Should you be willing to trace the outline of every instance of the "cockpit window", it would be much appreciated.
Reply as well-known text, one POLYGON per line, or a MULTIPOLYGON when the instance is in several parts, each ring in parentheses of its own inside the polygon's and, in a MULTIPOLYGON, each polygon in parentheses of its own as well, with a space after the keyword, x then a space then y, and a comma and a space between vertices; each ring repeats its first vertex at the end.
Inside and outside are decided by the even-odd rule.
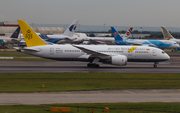
POLYGON ((162 55, 163 54, 166 52, 162 51, 162 55))

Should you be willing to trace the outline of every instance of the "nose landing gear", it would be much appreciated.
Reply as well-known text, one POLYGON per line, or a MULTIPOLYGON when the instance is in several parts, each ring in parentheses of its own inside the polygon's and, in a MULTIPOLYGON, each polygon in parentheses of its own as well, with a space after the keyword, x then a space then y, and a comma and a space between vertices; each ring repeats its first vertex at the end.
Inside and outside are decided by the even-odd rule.
POLYGON ((157 68, 157 64, 160 62, 154 62, 154 66, 152 67, 157 68))

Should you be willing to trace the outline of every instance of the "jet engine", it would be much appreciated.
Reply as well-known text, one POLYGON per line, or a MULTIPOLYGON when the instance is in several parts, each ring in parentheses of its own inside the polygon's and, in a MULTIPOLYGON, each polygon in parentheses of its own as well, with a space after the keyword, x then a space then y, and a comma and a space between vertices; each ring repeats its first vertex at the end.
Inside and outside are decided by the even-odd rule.
POLYGON ((115 56, 111 56, 111 64, 114 65, 121 66, 125 66, 127 63, 127 57, 124 55, 117 55, 115 56))

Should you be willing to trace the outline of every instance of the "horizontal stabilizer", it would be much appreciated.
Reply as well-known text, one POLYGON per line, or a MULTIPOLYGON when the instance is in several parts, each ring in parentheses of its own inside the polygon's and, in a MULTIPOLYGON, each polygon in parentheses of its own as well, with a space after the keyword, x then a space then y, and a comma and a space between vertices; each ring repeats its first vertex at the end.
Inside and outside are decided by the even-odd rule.
POLYGON ((23 50, 34 51, 35 52, 39 52, 40 50, 41 49, 37 49, 28 47, 24 47, 23 50))

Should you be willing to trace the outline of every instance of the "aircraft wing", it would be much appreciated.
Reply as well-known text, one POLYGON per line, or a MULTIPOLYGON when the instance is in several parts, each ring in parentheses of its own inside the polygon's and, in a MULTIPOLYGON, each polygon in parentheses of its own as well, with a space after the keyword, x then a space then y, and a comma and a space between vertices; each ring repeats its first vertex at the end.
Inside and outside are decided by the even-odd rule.
POLYGON ((88 54, 91 54, 90 57, 98 57, 102 59, 108 59, 113 55, 111 54, 100 52, 95 51, 88 48, 82 47, 83 46, 73 45, 75 47, 83 51, 88 54))
MULTIPOLYGON (((59 42, 55 42, 58 44, 65 43, 71 43, 75 40, 77 39, 73 39, 66 37, 67 38, 62 38, 64 39, 57 41, 59 42)), ((56 38, 55 40, 57 40, 56 38)))
POLYGON ((124 43, 134 45, 139 46, 143 46, 156 47, 156 45, 150 43, 148 44, 144 44, 140 42, 125 42, 121 41, 123 42, 119 41, 122 43, 124 43))
POLYGON ((13 40, 13 38, 10 40, 19 42, 21 39, 16 39, 14 38, 13 40))
POLYGON ((76 39, 72 39, 68 37, 67 37, 62 40, 65 40, 67 42, 71 42, 76 39))
POLYGON ((128 42, 120 41, 116 41, 116 43, 122 43, 134 45, 142 45, 142 43, 134 42, 128 42))

